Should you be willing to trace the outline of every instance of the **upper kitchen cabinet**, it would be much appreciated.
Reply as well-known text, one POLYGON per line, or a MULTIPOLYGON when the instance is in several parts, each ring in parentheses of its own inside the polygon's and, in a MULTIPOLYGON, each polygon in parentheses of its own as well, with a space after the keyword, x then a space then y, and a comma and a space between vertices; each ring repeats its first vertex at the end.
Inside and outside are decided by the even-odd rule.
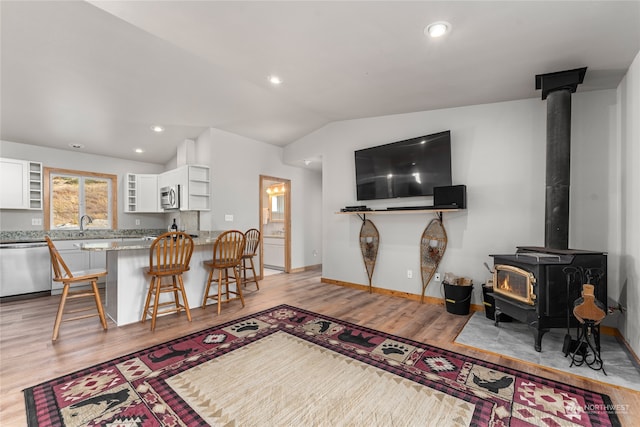
POLYGON ((159 196, 158 175, 154 174, 139 174, 127 173, 125 181, 125 212, 156 213, 163 211, 160 207, 159 196))
POLYGON ((209 167, 205 166, 188 165, 188 188, 186 193, 186 197, 187 208, 181 210, 205 211, 210 210, 210 190, 209 167))
POLYGON ((210 170, 208 166, 198 165, 186 165, 160 174, 140 174, 128 173, 124 181, 125 191, 124 201, 125 205, 124 211, 128 213, 159 213, 166 212, 161 208, 160 197, 160 188, 174 186, 180 186, 180 211, 201 211, 210 210, 210 180, 209 176, 210 170))
POLYGON ((187 185, 188 181, 188 171, 186 166, 182 166, 175 169, 169 170, 158 175, 158 187, 160 188, 170 186, 174 186, 179 185, 182 189, 187 185))
POLYGON ((23 209, 42 210, 42 164, 38 162, 19 160, 14 159, 0 158, 0 180, 3 184, 0 193, 0 209, 23 209))
POLYGON ((185 165, 178 168, 163 173, 158 176, 158 188, 180 185, 180 205, 179 209, 182 211, 203 211, 210 210, 211 206, 210 185, 210 170, 208 166, 198 165, 185 165))

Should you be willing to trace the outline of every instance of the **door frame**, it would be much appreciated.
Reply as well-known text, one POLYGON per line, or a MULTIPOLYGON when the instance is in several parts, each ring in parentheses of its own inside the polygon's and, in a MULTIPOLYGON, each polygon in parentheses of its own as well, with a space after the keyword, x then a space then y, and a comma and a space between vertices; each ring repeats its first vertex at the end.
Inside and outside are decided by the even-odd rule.
POLYGON ((263 256, 264 252, 263 241, 263 210, 264 206, 263 199, 264 192, 266 191, 265 181, 275 181, 284 183, 285 189, 284 202, 285 200, 284 213, 284 230, 285 234, 284 239, 284 273, 290 273, 291 269, 291 181, 288 179, 265 175, 259 175, 259 229, 261 238, 259 246, 260 264, 259 268, 260 272, 260 277, 264 278, 264 269, 263 256))

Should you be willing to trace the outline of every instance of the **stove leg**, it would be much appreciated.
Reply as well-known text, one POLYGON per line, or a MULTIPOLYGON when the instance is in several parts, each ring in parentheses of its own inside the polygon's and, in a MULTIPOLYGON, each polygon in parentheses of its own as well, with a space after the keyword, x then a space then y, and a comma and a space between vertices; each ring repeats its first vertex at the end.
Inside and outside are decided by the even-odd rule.
POLYGON ((545 333, 549 331, 549 329, 538 329, 530 325, 533 329, 534 341, 534 347, 537 352, 541 352, 541 344, 542 338, 545 333))

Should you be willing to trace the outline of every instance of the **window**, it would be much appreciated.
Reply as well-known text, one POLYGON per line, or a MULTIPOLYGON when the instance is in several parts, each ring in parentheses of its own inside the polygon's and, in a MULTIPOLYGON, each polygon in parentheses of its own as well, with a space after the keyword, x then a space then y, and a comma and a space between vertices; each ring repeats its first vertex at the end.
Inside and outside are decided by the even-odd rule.
POLYGON ((80 221, 84 217, 83 225, 84 229, 117 229, 117 176, 113 175, 71 170, 44 168, 45 199, 44 204, 45 229, 49 230, 72 229, 80 229, 80 221))

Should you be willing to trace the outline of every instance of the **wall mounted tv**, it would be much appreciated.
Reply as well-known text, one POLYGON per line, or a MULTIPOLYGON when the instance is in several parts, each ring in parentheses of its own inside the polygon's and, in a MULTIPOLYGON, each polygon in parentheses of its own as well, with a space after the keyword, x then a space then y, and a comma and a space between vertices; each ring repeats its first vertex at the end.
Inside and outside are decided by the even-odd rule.
POLYGON ((370 200, 433 195, 433 187, 452 185, 450 130, 433 134, 355 151, 355 163, 357 194, 357 200, 370 200))

